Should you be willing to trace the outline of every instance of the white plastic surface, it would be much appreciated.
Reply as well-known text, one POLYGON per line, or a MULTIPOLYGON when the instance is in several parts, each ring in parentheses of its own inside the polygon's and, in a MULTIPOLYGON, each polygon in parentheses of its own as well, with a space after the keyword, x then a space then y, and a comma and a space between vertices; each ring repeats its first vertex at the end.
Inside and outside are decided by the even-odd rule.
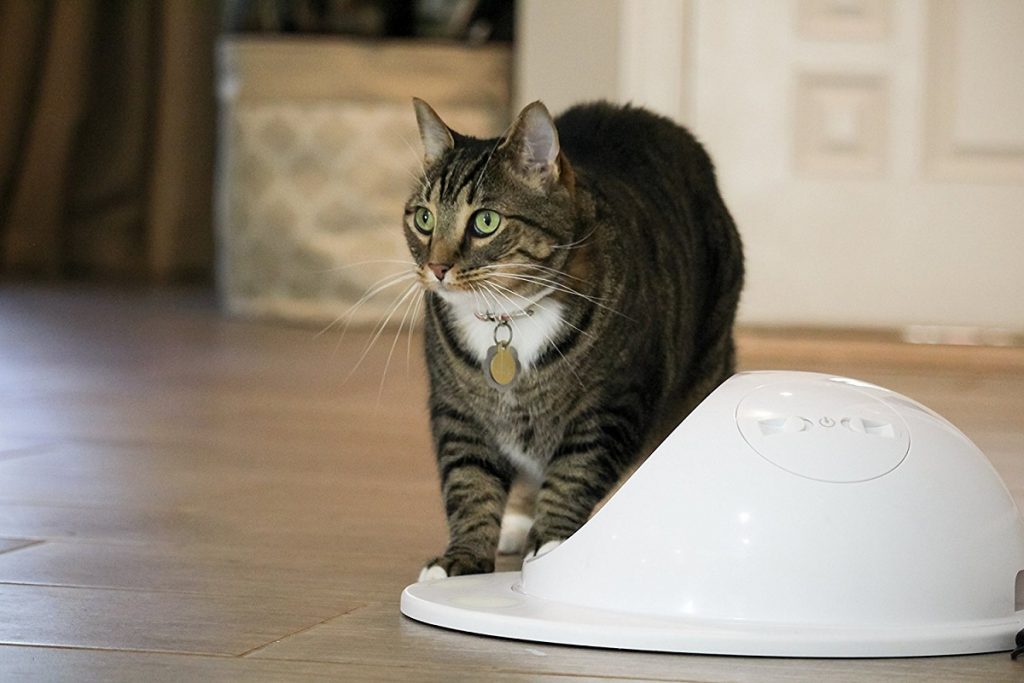
POLYGON ((402 612, 415 619, 459 630, 530 640, 617 648, 724 654, 849 657, 954 654, 1012 649, 1014 634, 1024 627, 1024 611, 1015 611, 1015 578, 1024 567, 1024 525, 1008 491, 981 452, 952 425, 928 409, 898 394, 853 380, 808 373, 768 372, 735 375, 698 406, 592 520, 551 553, 525 563, 522 572, 445 579, 411 585, 402 595, 402 612))

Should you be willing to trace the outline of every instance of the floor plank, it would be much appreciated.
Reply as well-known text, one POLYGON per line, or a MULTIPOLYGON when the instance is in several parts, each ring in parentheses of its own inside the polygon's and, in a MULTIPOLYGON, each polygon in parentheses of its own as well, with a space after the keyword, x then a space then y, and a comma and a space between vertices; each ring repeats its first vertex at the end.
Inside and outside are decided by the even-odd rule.
POLYGON ((26 585, 3 583, 0 587, 0 643, 107 649, 241 655, 288 635, 306 630, 325 620, 358 608, 360 603, 343 601, 282 599, 261 595, 231 596, 212 593, 198 594, 174 592, 107 590, 82 587, 26 585))
POLYGON ((272 598, 314 605, 319 601, 338 603, 374 600, 390 602, 408 583, 405 577, 381 571, 382 556, 399 566, 416 567, 433 548, 424 543, 403 550, 385 551, 380 548, 358 551, 341 546, 326 538, 320 540, 321 552, 311 552, 309 538, 301 538, 291 543, 283 541, 258 547, 247 544, 120 543, 47 541, 13 553, 0 564, 0 583, 182 593, 250 598, 272 598))
MULTIPOLYGON (((454 673, 449 670, 429 670, 416 665, 405 667, 387 662, 377 662, 367 665, 344 663, 261 660, 247 658, 138 652, 107 651, 64 648, 21 647, 0 645, 0 681, 65 681, 69 682, 94 681, 135 683, 140 680, 149 683, 180 683, 184 681, 202 681, 206 683, 288 683, 308 681, 416 681, 424 683, 479 683, 479 672, 454 673)), ((489 672, 486 679, 498 683, 553 683, 567 680, 561 676, 489 672)))

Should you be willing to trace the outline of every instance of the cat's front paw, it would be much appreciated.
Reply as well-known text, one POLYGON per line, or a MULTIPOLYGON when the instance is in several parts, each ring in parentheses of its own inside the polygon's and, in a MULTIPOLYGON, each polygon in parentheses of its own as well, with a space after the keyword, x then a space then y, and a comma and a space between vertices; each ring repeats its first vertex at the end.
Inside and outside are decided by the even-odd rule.
POLYGON ((447 578, 448 575, 446 570, 442 567, 438 565, 430 565, 423 567, 418 578, 418 582, 421 582, 447 578))
POLYGON ((447 555, 436 558, 427 563, 420 573, 419 581, 431 580, 469 574, 489 573, 494 571, 494 559, 475 556, 463 553, 447 555))

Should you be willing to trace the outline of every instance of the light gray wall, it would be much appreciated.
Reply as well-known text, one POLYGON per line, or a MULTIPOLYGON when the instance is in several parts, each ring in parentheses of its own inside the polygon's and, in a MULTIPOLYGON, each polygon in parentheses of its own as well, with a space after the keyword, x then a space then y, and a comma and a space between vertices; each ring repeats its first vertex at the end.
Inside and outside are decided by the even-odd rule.
POLYGON ((516 82, 513 101, 517 109, 539 98, 555 114, 580 101, 596 99, 616 99, 619 91, 619 0, 521 0, 518 4, 517 31, 516 82))

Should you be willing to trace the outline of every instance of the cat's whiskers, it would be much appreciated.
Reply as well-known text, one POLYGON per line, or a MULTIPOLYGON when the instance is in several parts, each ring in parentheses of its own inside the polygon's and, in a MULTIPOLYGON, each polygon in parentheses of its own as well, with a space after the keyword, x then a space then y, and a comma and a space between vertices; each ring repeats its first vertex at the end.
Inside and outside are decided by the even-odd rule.
MULTIPOLYGON (((472 284, 467 285, 480 292, 485 295, 489 293, 494 300, 495 306, 486 303, 486 296, 484 296, 486 306, 482 307, 476 306, 476 312, 479 316, 489 314, 499 314, 503 313, 510 314, 517 313, 529 315, 527 311, 521 308, 520 310, 511 312, 503 308, 494 296, 494 293, 486 290, 489 284, 497 284, 492 282, 493 278, 487 276, 474 273, 475 277, 472 277, 466 282, 479 284, 481 287, 476 287, 472 284)), ((538 296, 531 298, 507 288, 505 288, 506 291, 523 300, 526 304, 525 309, 529 309, 552 292, 551 288, 541 292, 538 296)), ((545 307, 537 306, 542 309, 545 307)))
POLYGON ((514 280, 550 286, 563 293, 581 298, 604 310, 633 322, 638 322, 636 319, 622 312, 603 303, 609 299, 590 296, 568 287, 552 281, 548 279, 537 276, 518 274, 513 275, 505 274, 501 276, 514 280))
POLYGON ((476 285, 471 285, 475 294, 479 293, 480 296, 475 307, 475 312, 477 316, 509 314, 510 312, 504 309, 500 304, 494 294, 487 289, 487 284, 483 279, 475 280, 476 285), (483 299, 483 306, 479 305, 479 299, 483 299))
MULTIPOLYGON (((525 273, 503 270, 498 266, 483 266, 476 270, 485 271, 479 278, 491 282, 498 278, 505 278, 509 280, 516 280, 540 286, 546 288, 550 291, 557 291, 583 298, 599 306, 601 299, 584 294, 555 280, 525 273)), ((519 297, 523 295, 516 293, 519 297)))
MULTIPOLYGON (((376 406, 379 408, 380 403, 383 393, 384 386, 393 355, 399 339, 409 317, 410 313, 413 309, 417 301, 423 298, 413 296, 410 300, 401 319, 393 341, 389 350, 383 371, 378 391, 376 406)), ((406 290, 395 309, 396 312, 402 301, 408 298, 415 291, 415 285, 406 290)), ((390 317, 383 323, 386 325, 390 317)))
POLYGON ((559 269, 535 263, 523 263, 522 266, 526 268, 548 273, 589 285, 590 281, 578 277, 559 269))
POLYGON ((474 304, 473 309, 477 311, 484 310, 487 308, 487 304, 486 299, 481 292, 480 288, 476 286, 471 282, 467 280, 466 285, 473 297, 474 304), (483 305, 481 305, 481 300, 483 300, 483 305))
POLYGON ((595 297, 585 294, 552 279, 539 276, 520 273, 499 272, 499 276, 512 280, 516 280, 528 283, 537 284, 550 287, 555 290, 560 292, 581 298, 604 310, 623 317, 628 320, 636 322, 635 319, 603 303, 606 299, 595 297))
POLYGON ((528 309, 516 303, 512 299, 498 291, 491 288, 487 282, 480 282, 484 290, 490 292, 491 296, 494 297, 496 307, 500 307, 498 300, 499 295, 503 297, 512 306, 512 310, 505 311, 511 316, 507 322, 511 327, 514 334, 518 336, 519 330, 519 318, 529 316, 528 309))
POLYGON ((475 286, 470 282, 467 281, 467 287, 469 287, 474 299, 474 308, 477 310, 483 310, 487 308, 487 302, 480 288, 475 286), (480 304, 481 299, 483 299, 483 305, 480 304))
POLYGON ((569 250, 579 248, 585 245, 588 240, 594 235, 596 228, 592 228, 587 234, 577 240, 563 245, 553 245, 551 249, 564 249, 569 250))
POLYGON ((420 290, 418 283, 413 283, 400 295, 396 299, 387 310, 383 320, 374 327, 374 332, 371 338, 364 348, 362 353, 344 380, 343 384, 347 383, 358 369, 387 326, 394 314, 403 303, 413 294, 420 290))
POLYGON ((593 301, 603 301, 603 298, 585 294, 560 281, 559 278, 567 278, 576 280, 582 285, 590 285, 591 283, 553 268, 549 269, 551 277, 540 267, 535 264, 515 262, 517 263, 497 263, 478 267, 482 271, 493 271, 503 276, 513 275, 526 277, 541 278, 547 280, 550 284, 565 288, 570 293, 585 297, 593 301), (541 273, 531 273, 527 271, 531 268, 539 269, 541 273))
POLYGON ((335 350, 341 343, 354 319, 354 315, 361 306, 381 292, 395 285, 419 277, 415 271, 404 271, 384 276, 369 286, 362 296, 343 313, 332 321, 316 334, 313 338, 318 338, 329 331, 340 322, 345 321, 335 350))
POLYGON ((485 283, 481 282, 482 287, 481 291, 484 296, 485 302, 487 298, 487 294, 491 294, 490 295, 494 305, 489 304, 485 306, 485 311, 490 311, 496 313, 502 308, 497 298, 493 293, 488 290, 485 283))
POLYGON ((499 291, 504 291, 511 295, 530 301, 527 307, 535 307, 550 313, 559 320, 559 322, 573 329, 587 337, 593 338, 593 335, 586 331, 571 323, 562 315, 553 309, 540 303, 546 297, 542 297, 536 300, 531 301, 526 297, 511 289, 492 281, 484 281, 484 286, 496 288, 499 291))
MULTIPOLYGON (((501 309, 505 309, 504 311, 510 318, 505 322, 511 326, 514 335, 518 335, 519 329, 519 319, 529 317, 530 314, 529 309, 534 306, 537 302, 527 299, 528 303, 525 307, 517 303, 508 296, 493 288, 493 284, 486 281, 481 281, 480 284, 483 290, 491 295, 495 303, 494 309, 488 309, 495 312, 501 309), (511 309, 501 305, 498 299, 499 295, 503 298, 511 305, 511 309)), ((527 298, 517 294, 521 298, 525 299, 527 298)))
MULTIPOLYGON (((544 296, 537 300, 531 300, 516 292, 495 282, 486 282, 485 286, 492 288, 498 293, 507 292, 508 294, 503 294, 504 298, 509 299, 509 295, 530 301, 529 307, 534 307, 550 313, 562 324, 578 332, 584 336, 593 339, 593 335, 568 321, 565 316, 553 309, 540 303, 544 296)), ((551 335, 555 332, 554 328, 548 336, 548 341, 551 341, 551 335)))
POLYGON ((414 305, 412 317, 410 321, 409 329, 407 333, 407 348, 406 373, 408 374, 411 369, 411 354, 413 333, 418 316, 420 316, 424 301, 424 296, 414 297, 414 305))
POLYGON ((591 284, 590 282, 581 278, 577 277, 558 269, 533 263, 523 262, 513 262, 509 263, 497 263, 481 266, 476 269, 481 270, 499 270, 503 268, 517 268, 532 269, 573 280, 585 285, 591 284))
POLYGON ((481 279, 482 286, 488 289, 493 293, 501 293, 506 300, 512 301, 510 295, 522 300, 526 305, 516 304, 512 304, 517 308, 517 312, 526 314, 527 309, 536 307, 542 310, 549 310, 539 302, 547 295, 544 293, 540 296, 532 298, 519 293, 509 288, 487 279, 481 279))

